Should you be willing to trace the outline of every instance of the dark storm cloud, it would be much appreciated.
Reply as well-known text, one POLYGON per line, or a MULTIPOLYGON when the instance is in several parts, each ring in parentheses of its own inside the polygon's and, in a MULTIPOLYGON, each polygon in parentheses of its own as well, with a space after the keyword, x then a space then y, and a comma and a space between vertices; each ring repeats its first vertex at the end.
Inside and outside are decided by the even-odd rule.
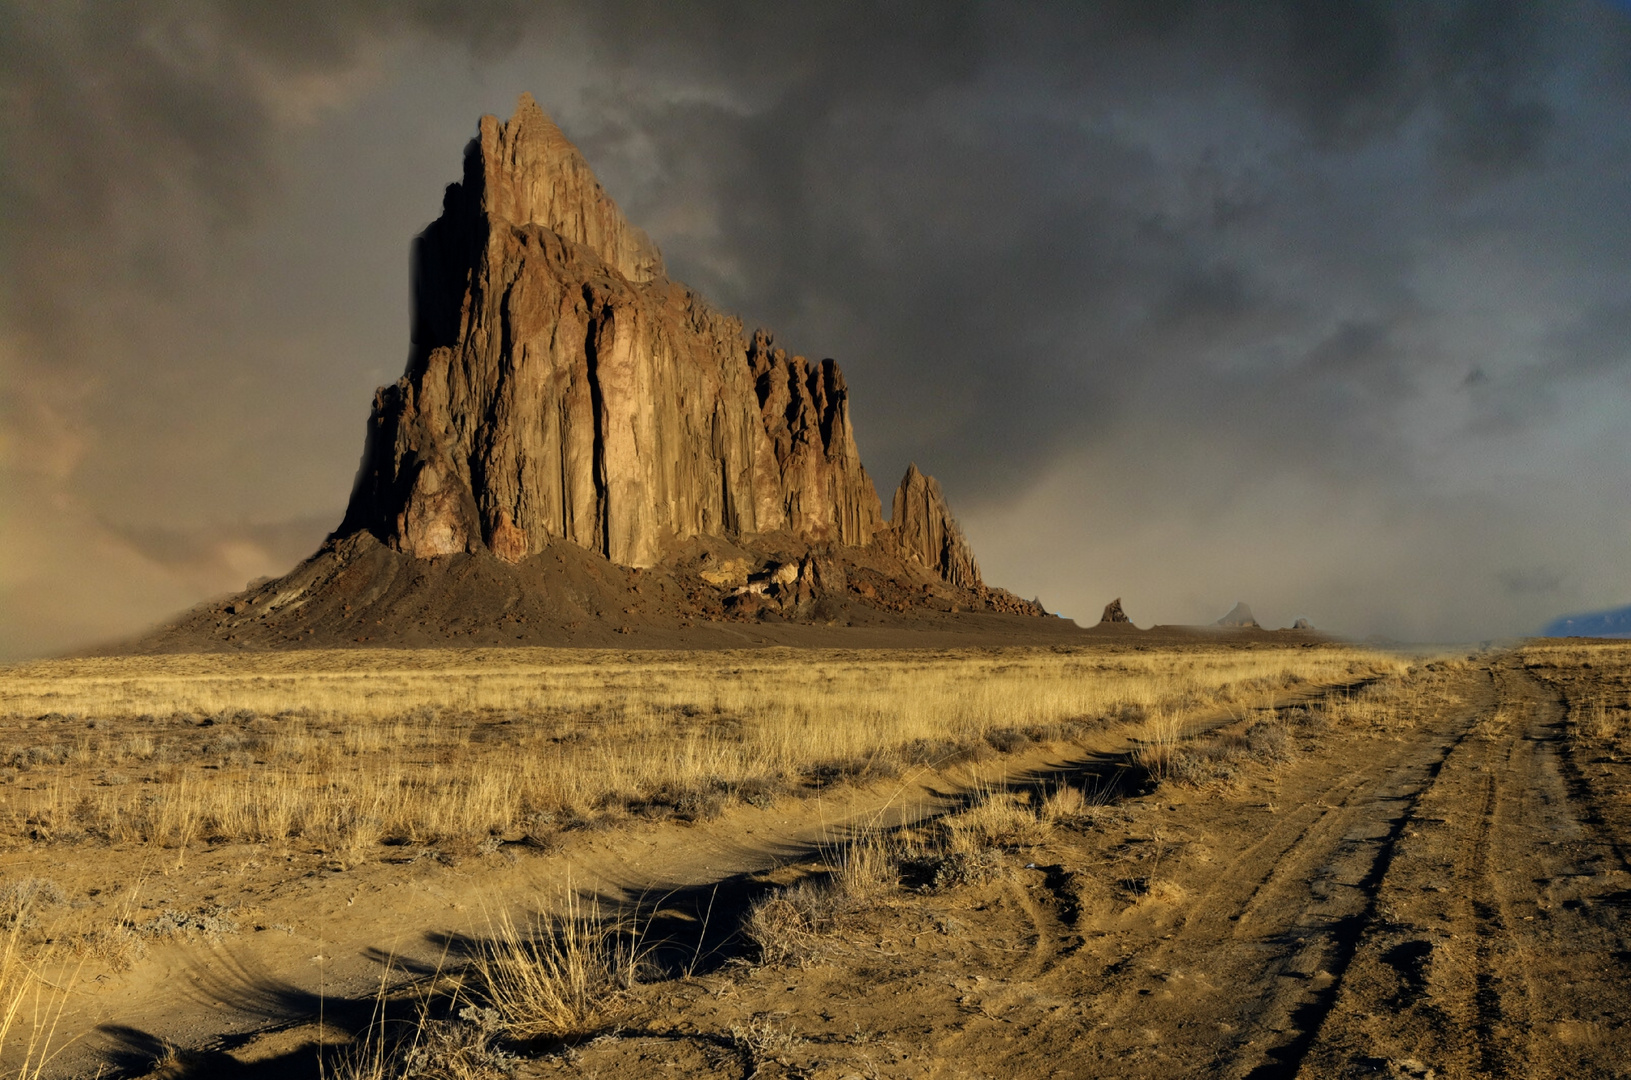
POLYGON ((1631 371, 1631 301, 1593 305, 1568 324, 1559 328, 1552 336, 1552 343, 1559 368, 1569 375, 1582 376, 1631 371))
POLYGON ((108 4, 7 0, 0 8, 0 97, 7 153, 0 169, 0 239, 12 281, 5 300, 11 320, 36 332, 35 348, 65 345, 62 330, 75 324, 71 301, 79 275, 123 271, 123 281, 159 290, 181 273, 168 234, 178 213, 196 212, 213 228, 230 228, 255 212, 277 185, 279 107, 300 108, 301 81, 340 76, 354 66, 366 45, 380 37, 416 31, 457 36, 474 49, 491 51, 512 42, 526 5, 499 3, 337 4, 300 0, 272 5, 168 2, 108 4), (104 230, 116 216, 141 235, 122 246, 104 230))
MULTIPOLYGON (((314 348, 323 362, 394 374, 405 326, 374 329, 369 358, 341 355, 331 338, 281 339, 309 310, 243 308, 266 349, 193 339, 184 298, 230 287, 253 296, 261 281, 228 241, 276 214, 292 146, 363 96, 366 81, 414 90, 417 73, 391 67, 392 48, 502 73, 509 96, 577 63, 584 76, 552 109, 631 217, 658 236, 674 274, 802 352, 839 357, 850 377, 862 450, 883 487, 913 458, 940 476, 959 508, 1003 508, 1055 471, 1118 470, 1117 486, 1052 482, 1057 497, 1159 498, 1145 510, 1169 536, 1215 524, 1224 502, 1278 511, 1293 496, 1309 530, 1283 544, 1331 545, 1328 506, 1360 508, 1350 530, 1492 538, 1475 587, 1515 597, 1553 596, 1512 567, 1552 565, 1517 547, 1530 509, 1492 510, 1477 462, 1540 430, 1568 437, 1575 413, 1623 395, 1631 305, 1623 286, 1631 229, 1623 197, 1631 81, 1631 17, 1591 0, 1545 5, 1506 0, 1110 0, 1100 3, 405 2, 70 4, 0 0, 0 255, 3 259, 4 466, 43 477, 39 505, 92 484, 87 455, 121 426, 121 446, 157 445, 190 417, 210 416, 257 369, 314 348)), ((81 517, 156 566, 278 544, 237 538, 236 526, 154 526, 90 505, 81 517)), ((292 456, 286 424, 311 413, 294 378, 281 378, 240 475, 280 475, 292 456)), ((367 177, 433 195, 457 170, 458 143, 475 116, 447 140, 446 172, 367 177)), ((1383 619, 1432 592, 1400 584, 1398 601, 1356 610, 1383 619)), ((400 263, 411 229, 375 239, 400 263)), ((231 471, 201 441, 199 470, 231 471)), ((1304 554, 1309 582, 1336 571, 1304 554)), ((1059 517, 1088 530, 1095 513, 1059 517)))
MULTIPOLYGON (((659 149, 664 173, 687 177, 720 208, 712 238, 670 237, 671 263, 726 306, 781 329, 791 345, 863 362, 862 431, 883 431, 882 458, 930 457, 956 478, 995 491, 1014 485, 1066 445, 1107 430, 1131 391, 1164 364, 1184 364, 1193 401, 1172 400, 1174 423, 1201 401, 1233 413, 1250 405, 1217 400, 1242 357, 1225 351, 1278 325, 1286 352, 1310 352, 1297 382, 1309 392, 1285 406, 1341 427, 1355 408, 1408 398, 1415 383, 1399 348, 1352 351, 1356 327, 1385 343, 1392 319, 1413 317, 1400 286, 1401 252, 1368 250, 1367 228, 1416 226, 1410 205, 1426 199, 1448 208, 1461 193, 1537 165, 1553 120, 1541 89, 1561 59, 1563 29, 1525 3, 1302 3, 932 6, 933 21, 862 16, 901 7, 828 7, 796 24, 737 14, 696 17, 693 9, 609 7, 594 19, 603 41, 647 41, 632 61, 724 81, 730 104, 624 97, 618 108, 659 149), (1350 246, 1348 296, 1358 307, 1337 326, 1287 325, 1291 308, 1333 306, 1332 297, 1265 281, 1264 268, 1301 239, 1273 235, 1277 217, 1318 207, 1328 244, 1350 246), (1409 139, 1427 145, 1425 166, 1404 161, 1380 182, 1395 222, 1374 222, 1332 190, 1349 160, 1409 139), (1164 119, 1200 120, 1217 113, 1218 130, 1197 129, 1175 154, 1146 138, 1164 119), (1293 340, 1297 329, 1350 349, 1343 363, 1318 362, 1320 343, 1293 340), (1252 137, 1274 141, 1282 159, 1253 160, 1252 137)), ((587 123, 578 136, 595 152, 620 134, 587 123)), ((668 197, 659 187, 630 201, 637 218, 668 197)))

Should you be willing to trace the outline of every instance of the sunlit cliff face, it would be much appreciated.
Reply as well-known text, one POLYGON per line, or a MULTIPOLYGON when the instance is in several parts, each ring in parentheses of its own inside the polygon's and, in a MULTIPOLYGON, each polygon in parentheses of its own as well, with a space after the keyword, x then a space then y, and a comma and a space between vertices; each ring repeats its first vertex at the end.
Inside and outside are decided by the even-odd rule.
POLYGON ((660 245, 671 273, 799 352, 844 363, 859 450, 879 477, 931 460, 989 579, 1089 621, 1116 594, 1138 623, 1210 621, 1244 598, 1267 626, 1302 616, 1339 631, 1444 638, 1531 631, 1559 612, 1631 602, 1631 442, 1622 435, 1631 400, 1631 212, 1623 195, 1631 161, 1631 16, 1606 4, 1394 3, 942 5, 925 21, 836 4, 788 16, 701 5, 287 6, 247 12, 238 5, 0 5, 6 157, 1 165, 0 652, 19 656, 131 631, 197 599, 288 568, 337 523, 350 492, 373 388, 397 378, 408 356, 408 241, 440 212, 442 188, 480 113, 507 113, 523 89, 547 106, 628 216, 660 245))

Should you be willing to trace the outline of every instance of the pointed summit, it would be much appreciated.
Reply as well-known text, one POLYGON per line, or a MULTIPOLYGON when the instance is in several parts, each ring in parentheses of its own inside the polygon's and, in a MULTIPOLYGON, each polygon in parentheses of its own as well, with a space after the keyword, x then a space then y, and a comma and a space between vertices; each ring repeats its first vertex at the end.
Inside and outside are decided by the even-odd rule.
POLYGON ((447 188, 442 215, 414 241, 412 346, 405 376, 377 393, 362 465, 340 537, 364 530, 397 550, 423 559, 485 551, 514 564, 538 554, 554 540, 568 540, 624 566, 651 567, 687 539, 786 531, 807 540, 865 547, 882 523, 881 503, 853 442, 845 380, 831 359, 814 365, 770 346, 768 334, 746 342, 740 324, 664 274, 655 248, 620 214, 578 151, 530 97, 523 96, 509 122, 485 115, 465 153, 462 180, 447 188))
POLYGON ((905 474, 894 496, 891 523, 898 549, 903 557, 914 560, 936 573, 945 581, 963 588, 980 587, 980 574, 971 549, 947 506, 939 484, 933 477, 923 474, 913 462, 905 474))
POLYGON ((1243 628, 1258 628, 1259 624, 1248 606, 1243 602, 1238 602, 1229 612, 1214 624, 1222 627, 1243 628))
MULTIPOLYGON (((445 189, 442 211, 412 242, 409 356, 401 378, 377 390, 346 517, 317 553, 283 578, 254 585, 238 599, 201 608, 161 634, 168 647, 392 643, 588 644, 650 629, 684 642, 698 622, 744 620, 910 628, 963 626, 1001 640, 1008 617, 1044 618, 1043 606, 986 585, 936 482, 912 465, 895 496, 892 526, 860 457, 849 415, 849 390, 837 363, 787 353, 767 330, 745 335, 741 324, 665 273, 656 249, 607 196, 577 149, 530 96, 523 95, 509 121, 486 115, 464 149, 460 178, 445 189)), ((1054 619, 1014 629, 1049 636, 1078 628, 1054 619)))
POLYGON ((509 122, 490 115, 481 117, 475 150, 478 160, 467 163, 466 181, 479 180, 481 212, 516 225, 537 224, 590 249, 633 282, 649 281, 665 274, 660 252, 645 232, 630 224, 602 187, 579 150, 528 93, 523 93, 509 122), (479 166, 479 174, 473 175, 472 165, 479 166))

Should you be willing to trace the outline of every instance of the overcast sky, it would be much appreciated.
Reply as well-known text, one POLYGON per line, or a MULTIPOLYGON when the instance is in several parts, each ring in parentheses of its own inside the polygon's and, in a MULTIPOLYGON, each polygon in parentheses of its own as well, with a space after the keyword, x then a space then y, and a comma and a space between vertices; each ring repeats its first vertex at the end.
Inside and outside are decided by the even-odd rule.
POLYGON ((989 580, 1088 623, 1117 595, 1137 623, 1211 621, 1243 599, 1271 626, 1302 616, 1336 631, 1444 641, 1531 632, 1558 614, 1631 602, 1631 11, 1603 0, 1533 3, 1529 0, 809 5, 742 3, 126 3, 0 2, 0 657, 36 654, 135 630, 191 603, 288 569, 339 521, 357 465, 372 389, 399 376, 406 357, 409 239, 434 217, 482 112, 504 115, 530 90, 583 150, 610 193, 662 246, 671 272, 795 351, 844 365, 863 459, 886 497, 910 459, 940 478, 989 580))

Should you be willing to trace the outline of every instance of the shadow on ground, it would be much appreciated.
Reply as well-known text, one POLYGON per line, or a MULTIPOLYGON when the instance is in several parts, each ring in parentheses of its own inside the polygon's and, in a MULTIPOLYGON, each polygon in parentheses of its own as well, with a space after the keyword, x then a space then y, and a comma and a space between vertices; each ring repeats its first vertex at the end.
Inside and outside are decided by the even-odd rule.
MULTIPOLYGON (((324 999, 237 962, 196 971, 192 991, 258 1022, 251 1033, 221 1039, 205 1050, 181 1050, 149 1032, 122 1026, 105 1026, 98 1031, 105 1076, 184 1080, 268 1077, 321 1080, 336 1075, 351 1045, 410 1034, 424 1019, 449 1020, 472 1003, 449 984, 479 956, 487 942, 475 937, 432 932, 425 939, 444 960, 439 966, 420 965, 382 954, 371 955, 390 984, 390 994, 324 999), (288 1032, 292 1044, 270 1056, 238 1053, 280 1031, 288 1032)), ((648 982, 705 975, 731 964, 752 961, 754 947, 741 932, 745 917, 761 898, 790 882, 785 872, 776 881, 764 870, 727 875, 709 883, 616 890, 582 897, 584 909, 597 912, 606 934, 638 926, 637 942, 648 982)), ((964 809, 989 792, 1029 792, 1036 800, 1065 785, 1079 788, 1090 805, 1108 805, 1149 792, 1156 784, 1140 763, 1136 745, 1124 753, 1092 753, 1013 775, 980 791, 928 790, 937 810, 898 828, 914 827, 964 809)), ((895 830, 855 826, 834 830, 827 842, 762 851, 784 870, 806 864, 792 879, 820 881, 851 843, 895 830)), ((729 1036, 640 1030, 621 1024, 583 1033, 575 1042, 586 1042, 616 1026, 621 1038, 682 1039, 708 1046, 712 1053, 733 1057, 739 1052, 729 1036)), ((561 1049, 559 1041, 509 1046, 517 1055, 535 1055, 561 1049)), ((1347 686, 1325 688, 1320 698, 1356 693, 1373 680, 1364 679, 1347 686)), ((1237 716, 1190 735, 1191 739, 1242 720, 1237 716)), ((533 912, 517 921, 524 926, 548 923, 533 912)))

